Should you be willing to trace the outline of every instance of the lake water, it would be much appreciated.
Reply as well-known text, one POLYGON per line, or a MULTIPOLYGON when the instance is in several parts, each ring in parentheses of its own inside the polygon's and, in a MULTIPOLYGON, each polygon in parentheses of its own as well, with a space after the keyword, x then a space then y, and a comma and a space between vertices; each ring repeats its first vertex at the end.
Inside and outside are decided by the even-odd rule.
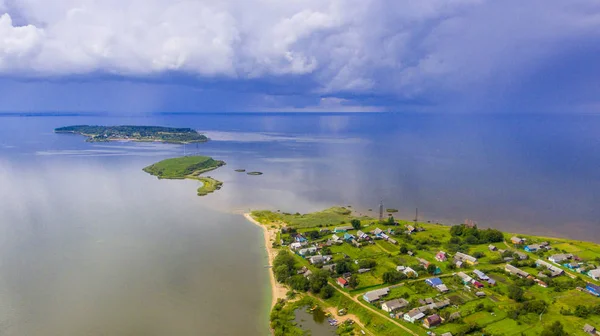
POLYGON ((0 117, 0 335, 264 335, 268 333, 269 286, 261 229, 245 221, 239 213, 258 208, 306 212, 334 205, 351 205, 362 211, 376 207, 382 198, 386 207, 399 208, 398 217, 412 219, 418 206, 420 219, 452 224, 469 218, 480 225, 527 233, 563 236, 600 242, 600 116, 534 115, 293 114, 157 115, 138 117, 63 116, 45 117, 0 117), (53 128, 73 124, 126 124, 192 127, 206 132, 213 141, 195 146, 123 143, 87 143, 79 136, 53 134, 53 128), (222 190, 205 197, 196 197, 197 181, 160 181, 140 169, 161 159, 197 152, 227 161, 228 165, 208 174, 224 182, 222 190), (265 172, 263 176, 251 176, 233 171, 238 168, 265 172))

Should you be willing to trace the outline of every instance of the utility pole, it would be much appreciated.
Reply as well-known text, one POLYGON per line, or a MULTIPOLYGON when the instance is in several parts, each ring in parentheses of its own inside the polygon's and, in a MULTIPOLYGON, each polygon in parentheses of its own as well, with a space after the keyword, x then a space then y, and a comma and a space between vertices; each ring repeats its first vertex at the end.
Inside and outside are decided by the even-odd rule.
POLYGON ((414 220, 414 224, 415 228, 416 228, 418 220, 418 208, 416 208, 415 218, 414 220))

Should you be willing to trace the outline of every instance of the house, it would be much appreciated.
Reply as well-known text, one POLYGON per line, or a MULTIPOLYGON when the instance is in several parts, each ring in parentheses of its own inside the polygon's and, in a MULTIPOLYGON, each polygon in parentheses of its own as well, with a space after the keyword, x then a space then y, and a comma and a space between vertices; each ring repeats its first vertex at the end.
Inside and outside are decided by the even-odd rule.
POLYGON ((520 260, 524 260, 528 259, 528 255, 525 253, 518 251, 514 253, 517 255, 520 260))
POLYGON ((344 240, 349 241, 355 238, 355 236, 351 234, 347 233, 344 233, 344 240))
POLYGON ((318 231, 322 234, 328 234, 332 231, 326 228, 323 228, 318 231))
POLYGON ((322 263, 326 260, 325 259, 322 255, 316 255, 309 258, 309 262, 312 264, 317 264, 322 263))
POLYGON ((596 296, 600 296, 600 286, 595 285, 591 283, 587 283, 586 288, 589 292, 596 296))
POLYGON ((303 243, 301 242, 307 242, 307 238, 306 238, 300 234, 299 234, 294 237, 294 240, 297 242, 303 243))
POLYGON ((336 264, 330 264, 328 265, 324 265, 322 268, 322 269, 330 272, 334 272, 335 270, 336 264))
POLYGON ((396 299, 384 302, 381 307, 384 311, 391 313, 399 309, 401 309, 408 306, 409 305, 408 301, 402 298, 398 299, 396 299))
POLYGON ((525 239, 514 236, 511 238, 511 242, 514 244, 518 244, 517 245, 523 244, 525 243, 525 239))
POLYGON ((511 262, 515 259, 512 257, 506 257, 502 259, 506 262, 511 262))
POLYGON ((462 268, 463 264, 463 262, 459 260, 460 261, 456 261, 455 264, 455 266, 458 268, 462 268))
POLYGON ((337 241, 341 239, 340 237, 335 234, 333 234, 331 238, 333 241, 337 241))
POLYGON ((397 266, 396 269, 396 271, 401 272, 402 272, 407 268, 404 266, 397 266))
POLYGON ((448 292, 449 291, 448 287, 444 284, 439 285, 435 286, 435 287, 439 292, 444 293, 448 292))
POLYGON ((381 233, 379 236, 385 240, 389 240, 390 237, 385 233, 381 233))
POLYGON ((555 254, 548 257, 548 260, 554 263, 559 264, 567 260, 569 260, 573 258, 573 255, 571 254, 555 254))
POLYGON ((362 268, 364 269, 360 269, 359 268, 358 273, 361 274, 371 271, 371 269, 369 268, 362 268))
POLYGON ((441 336, 453 336, 452 333, 448 332, 441 334, 441 336))
POLYGON ((414 277, 418 277, 418 273, 416 271, 409 267, 406 267, 403 272, 405 275, 410 276, 411 276, 411 273, 414 277))
POLYGON ((297 251, 299 252, 297 252, 300 256, 304 256, 313 254, 317 252, 317 247, 312 246, 314 247, 304 248, 297 251))
POLYGON ((445 300, 437 302, 435 305, 436 305, 435 309, 441 309, 446 307, 450 305, 450 301, 449 299, 445 299, 445 300))
POLYGON ((358 248, 362 247, 361 246, 361 245, 357 240, 353 239, 352 238, 351 243, 352 245, 358 248))
POLYGON ((477 258, 471 256, 463 253, 461 252, 457 252, 454 257, 456 261, 457 260, 462 261, 468 263, 466 264, 474 265, 478 263, 477 258))
POLYGON ((414 256, 414 252, 410 250, 408 252, 407 250, 407 255, 412 256, 414 256))
POLYGON ((392 238, 388 238, 388 242, 389 242, 395 245, 396 243, 397 245, 397 241, 396 240, 392 238))
POLYGON ((426 304, 430 304, 434 303, 434 300, 431 298, 426 298, 425 300, 426 304))
POLYGON ((545 241, 538 244, 543 248, 548 249, 550 249, 549 243, 545 241))
POLYGON ((476 288, 483 288, 484 286, 483 284, 477 281, 473 280, 472 283, 476 288))
POLYGON ((341 226, 343 227, 338 227, 334 228, 334 233, 339 233, 346 232, 353 229, 353 227, 351 226, 341 226))
POLYGON ((595 269, 588 271, 588 275, 593 279, 597 281, 600 280, 600 268, 596 268, 598 269, 595 269))
POLYGON ((303 266, 303 267, 298 270, 297 269, 297 274, 303 274, 308 270, 306 266, 303 266))
POLYGON ((540 245, 536 244, 531 244, 533 245, 528 245, 524 247, 524 250, 528 252, 536 252, 542 248, 540 245))
POLYGON ((588 324, 585 324, 583 328, 583 331, 589 334, 594 335, 596 334, 596 328, 588 324))
POLYGON ((564 264, 564 266, 574 270, 581 267, 580 266, 577 262, 572 262, 570 263, 564 264))
POLYGON ((306 278, 308 278, 312 275, 312 271, 310 270, 306 270, 308 271, 304 272, 303 276, 306 278))
POLYGON ((418 309, 414 309, 404 314, 404 320, 408 321, 408 322, 412 323, 425 317, 425 315, 418 309))
POLYGON ((291 250, 297 250, 301 248, 302 248, 303 245, 307 245, 305 244, 303 244, 299 242, 294 242, 289 245, 289 246, 291 250))
POLYGON ((547 268, 551 273, 550 277, 555 277, 563 274, 564 272, 563 270, 558 267, 544 261, 540 259, 539 258, 536 262, 536 263, 537 266, 541 266, 547 268))
POLYGON ((493 245, 490 244, 488 247, 489 250, 492 251, 497 251, 497 247, 493 245))
POLYGON ((414 232, 415 230, 415 228, 413 226, 409 225, 407 225, 406 228, 409 234, 414 232))
POLYGON ((344 288, 348 285, 348 281, 341 277, 340 276, 337 280, 337 284, 341 287, 344 288))
POLYGON ((384 231, 379 228, 376 228, 376 229, 371 232, 376 236, 380 236, 383 232, 384 231))
POLYGON ((486 295, 486 293, 481 291, 477 292, 474 294, 478 297, 485 297, 486 295))
POLYGON ((544 288, 547 288, 548 287, 547 283, 546 283, 543 281, 538 279, 534 279, 535 282, 540 286, 544 288))
POLYGON ((430 328, 438 325, 442 323, 442 320, 440 316, 436 314, 432 314, 434 315, 429 316, 424 320, 423 325, 424 327, 429 329, 430 328))
POLYGON ((417 258, 417 259, 421 265, 423 265, 426 269, 430 264, 430 262, 422 258, 417 258))
POLYGON ((520 277, 525 278, 529 276, 530 274, 524 271, 520 270, 520 269, 509 264, 506 264, 505 267, 505 271, 511 274, 516 275, 520 277))
POLYGON ((493 279, 491 278, 490 277, 487 281, 490 286, 494 286, 496 285, 496 281, 493 279))
POLYGON ((358 230, 360 231, 357 231, 357 237, 360 239, 367 239, 370 237, 367 234, 362 231, 358 230))
POLYGON ((461 278, 464 284, 468 284, 472 282, 473 280, 472 278, 463 272, 458 272, 456 275, 461 278))
POLYGON ((435 258, 437 261, 442 262, 446 261, 447 260, 446 253, 442 251, 440 251, 436 254, 435 258))
POLYGON ((389 288, 384 288, 382 289, 381 289, 370 291, 364 294, 363 297, 364 300, 369 303, 372 303, 379 300, 383 297, 388 295, 389 293, 389 288))
POLYGON ((486 274, 478 270, 474 270, 473 273, 481 280, 487 281, 489 278, 486 274))
POLYGON ((441 279, 437 277, 433 277, 435 278, 430 278, 425 280, 425 281, 429 286, 434 287, 439 286, 437 285, 442 285, 443 283, 441 279))

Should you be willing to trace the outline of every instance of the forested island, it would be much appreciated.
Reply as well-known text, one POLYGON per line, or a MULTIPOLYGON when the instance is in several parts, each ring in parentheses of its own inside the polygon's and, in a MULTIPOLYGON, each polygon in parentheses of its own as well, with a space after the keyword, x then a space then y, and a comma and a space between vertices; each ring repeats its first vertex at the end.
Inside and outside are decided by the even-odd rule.
POLYGON ((77 125, 58 128, 55 129, 55 133, 66 133, 83 135, 87 137, 86 141, 91 142, 126 141, 153 142, 160 142, 181 144, 190 143, 206 142, 209 139, 204 135, 191 128, 176 128, 156 126, 101 126, 77 125))
POLYGON ((224 161, 216 160, 210 157, 204 156, 186 156, 184 157, 167 159, 154 164, 143 169, 144 171, 161 179, 193 179, 201 181, 204 184, 197 190, 198 196, 204 196, 221 188, 223 183, 210 177, 199 176, 204 173, 218 168, 226 164, 224 161))
POLYGON ((275 335, 305 335, 294 319, 297 310, 311 307, 309 311, 324 310, 330 324, 337 327, 337 335, 437 335, 531 335, 556 336, 593 334, 600 322, 600 245, 576 240, 509 233, 489 228, 482 229, 471 223, 452 226, 395 219, 391 216, 382 220, 355 213, 347 207, 334 207, 323 211, 307 214, 266 211, 254 211, 246 216, 253 222, 263 224, 274 281, 288 289, 273 291, 276 303, 271 314, 271 327, 275 335))

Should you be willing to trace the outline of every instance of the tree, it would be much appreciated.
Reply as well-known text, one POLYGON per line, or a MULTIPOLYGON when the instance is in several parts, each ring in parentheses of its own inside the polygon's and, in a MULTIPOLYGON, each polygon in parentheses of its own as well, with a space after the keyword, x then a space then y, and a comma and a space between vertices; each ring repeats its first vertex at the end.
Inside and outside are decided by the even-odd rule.
POLYGON ((321 289, 327 284, 329 273, 323 270, 319 270, 314 273, 311 276, 309 281, 310 285, 310 289, 314 294, 320 293, 321 289))
POLYGON ((321 251, 321 254, 324 255, 332 255, 331 250, 328 246, 324 246, 321 251))
POLYGON ((513 285, 508 288, 508 297, 518 302, 520 302, 524 300, 524 293, 523 289, 517 286, 513 285))
POLYGON ((330 285, 328 284, 321 288, 320 295, 322 299, 326 299, 330 298, 334 295, 335 291, 335 289, 330 285))
POLYGON ((385 272, 382 276, 383 281, 386 283, 391 284, 395 284, 407 278, 407 276, 403 273, 396 271, 387 271, 389 272, 385 272))
POLYGON ((310 284, 308 279, 302 275, 295 275, 290 277, 287 281, 287 283, 292 289, 305 292, 309 289, 310 284))
POLYGON ((342 274, 347 273, 352 271, 352 266, 351 262, 346 260, 342 260, 337 263, 335 269, 337 274, 342 274))
POLYGON ((395 220, 393 216, 389 216, 387 221, 387 225, 395 225, 395 220))
POLYGON ((274 273, 277 281, 281 283, 286 283, 287 279, 296 273, 295 266, 295 260, 293 255, 289 251, 285 250, 278 253, 273 262, 274 273))
POLYGON ((564 336, 568 335, 564 330, 562 323, 559 321, 555 321, 553 324, 547 327, 542 331, 540 335, 543 336, 564 336))
POLYGON ((433 275, 433 273, 434 275, 437 269, 436 265, 432 264, 429 264, 427 267, 427 271, 428 273, 433 275))
POLYGON ((371 259, 363 259, 358 262, 358 265, 360 269, 366 269, 375 267, 377 264, 375 260, 371 259))
POLYGON ((352 227, 356 230, 359 230, 361 228, 361 224, 360 220, 356 219, 352 219, 351 222, 352 227))
POLYGON ((358 287, 359 283, 359 279, 354 275, 352 275, 348 280, 348 286, 353 289, 358 287))
POLYGON ((406 254, 408 251, 408 249, 406 245, 402 245, 400 248, 400 253, 402 254, 406 254))

